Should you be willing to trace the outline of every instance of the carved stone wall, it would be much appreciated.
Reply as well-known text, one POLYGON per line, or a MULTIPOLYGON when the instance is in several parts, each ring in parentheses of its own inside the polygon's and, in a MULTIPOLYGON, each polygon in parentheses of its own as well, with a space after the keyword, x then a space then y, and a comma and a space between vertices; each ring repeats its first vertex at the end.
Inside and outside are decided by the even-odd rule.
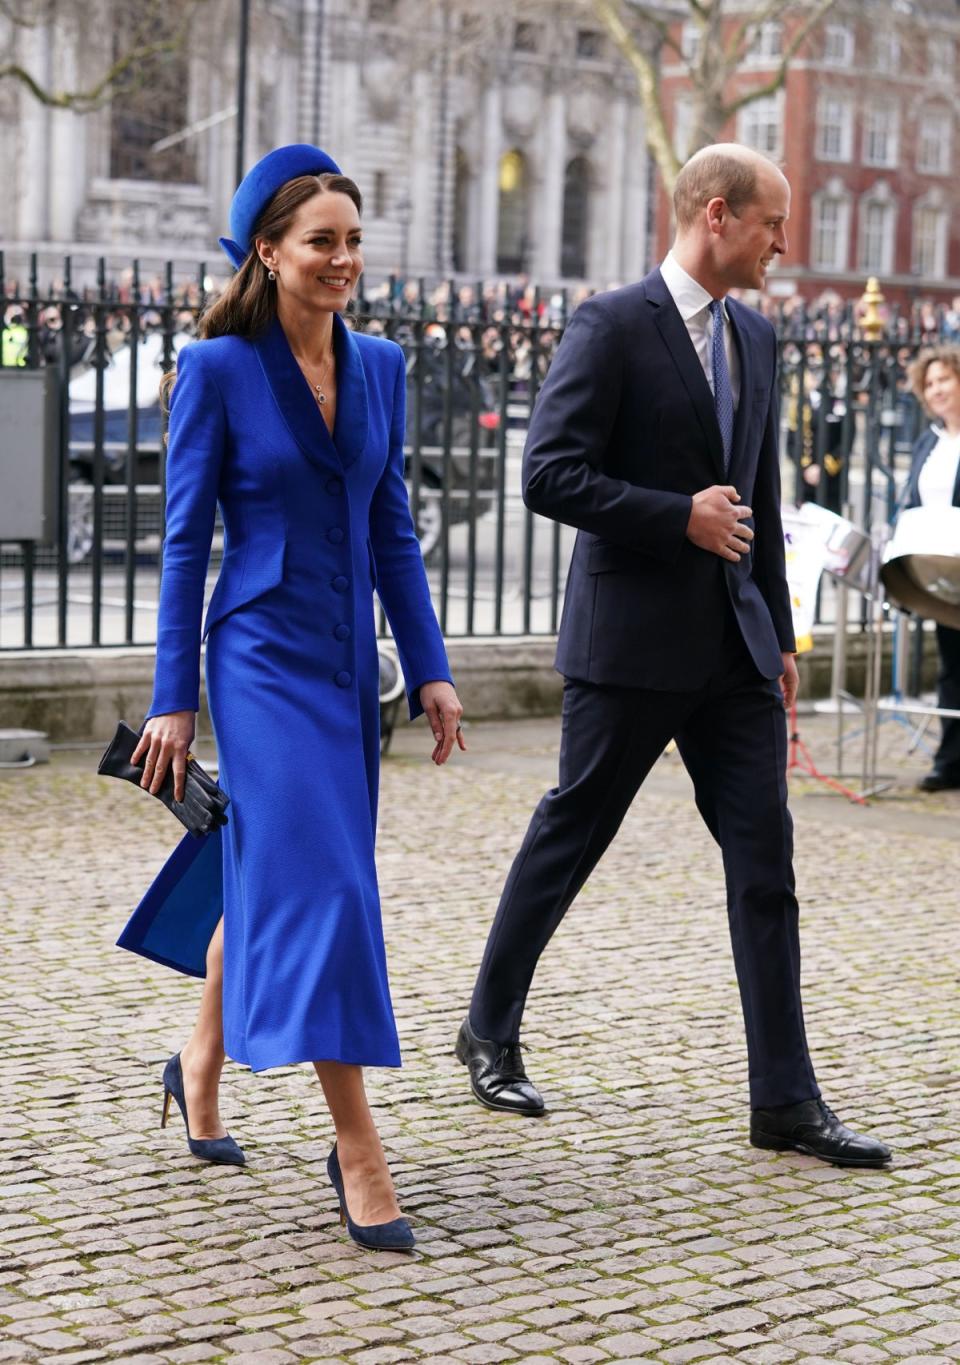
POLYGON ((129 246, 134 249, 141 243, 168 243, 173 253, 181 256, 188 250, 203 255, 209 251, 212 236, 216 236, 212 220, 210 195, 201 187, 185 185, 164 185, 146 181, 95 179, 89 186, 84 205, 78 217, 76 237, 78 241, 129 246))

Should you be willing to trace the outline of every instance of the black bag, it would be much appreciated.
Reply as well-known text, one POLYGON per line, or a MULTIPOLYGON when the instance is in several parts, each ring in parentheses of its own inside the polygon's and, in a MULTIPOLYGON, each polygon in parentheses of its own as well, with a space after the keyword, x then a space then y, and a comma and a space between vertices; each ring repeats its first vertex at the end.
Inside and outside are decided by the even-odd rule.
MULTIPOLYGON (((192 754, 188 753, 183 802, 174 799, 174 777, 171 765, 156 796, 176 817, 193 837, 200 838, 227 823, 226 810, 230 800, 192 754)), ((143 776, 143 759, 135 767, 130 760, 141 736, 121 721, 113 738, 108 745, 98 764, 98 773, 129 781, 139 787, 143 776)))

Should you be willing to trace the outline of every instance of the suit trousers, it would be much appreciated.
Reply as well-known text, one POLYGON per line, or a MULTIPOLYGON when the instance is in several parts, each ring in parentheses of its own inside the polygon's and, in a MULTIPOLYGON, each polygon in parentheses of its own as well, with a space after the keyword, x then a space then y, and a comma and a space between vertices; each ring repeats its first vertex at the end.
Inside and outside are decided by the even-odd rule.
POLYGON ((688 693, 593 685, 565 678, 558 785, 541 799, 509 874, 488 939, 469 1013, 476 1034, 502 1043, 517 1040, 526 997, 540 956, 570 905, 616 833, 648 771, 673 737, 693 782, 697 807, 723 853, 729 924, 747 1037, 751 1105, 756 1108, 793 1104, 819 1095, 806 1041, 801 1001, 798 911, 792 862, 792 825, 786 791, 787 733, 779 683, 762 678, 754 665, 731 613, 717 667, 705 686, 688 693))
MULTIPOLYGON (((960 710, 960 631, 938 624, 936 631, 940 664, 938 683, 938 705, 945 709, 960 710)), ((933 762, 934 772, 952 782, 960 782, 960 719, 943 717, 941 721, 942 727, 942 739, 933 762)))

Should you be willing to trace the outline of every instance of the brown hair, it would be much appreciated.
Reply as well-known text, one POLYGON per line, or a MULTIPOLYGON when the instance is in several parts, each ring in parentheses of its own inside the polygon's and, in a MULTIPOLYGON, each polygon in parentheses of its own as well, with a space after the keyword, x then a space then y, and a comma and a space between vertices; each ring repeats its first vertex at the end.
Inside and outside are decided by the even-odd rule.
POLYGON ((960 347, 954 345, 942 344, 924 349, 910 365, 907 371, 908 384, 915 397, 924 405, 924 390, 927 371, 931 365, 938 362, 944 364, 960 379, 960 347))
MULTIPOLYGON (((257 237, 276 242, 287 233, 299 207, 318 193, 338 193, 347 195, 362 216, 363 206, 362 195, 354 181, 340 174, 323 173, 296 177, 283 184, 268 202, 254 224, 249 251, 244 261, 221 294, 204 310, 198 321, 198 338, 205 339, 234 334, 251 340, 267 330, 276 316, 277 298, 275 285, 270 280, 254 245, 257 237)), ((160 387, 162 405, 166 408, 176 376, 175 370, 163 376, 160 387)))
POLYGON ((706 149, 694 155, 681 169, 675 184, 673 200, 677 224, 680 229, 690 229, 694 224, 699 214, 713 198, 723 198, 734 217, 739 217, 742 210, 756 198, 758 182, 756 165, 746 160, 717 151, 706 149))

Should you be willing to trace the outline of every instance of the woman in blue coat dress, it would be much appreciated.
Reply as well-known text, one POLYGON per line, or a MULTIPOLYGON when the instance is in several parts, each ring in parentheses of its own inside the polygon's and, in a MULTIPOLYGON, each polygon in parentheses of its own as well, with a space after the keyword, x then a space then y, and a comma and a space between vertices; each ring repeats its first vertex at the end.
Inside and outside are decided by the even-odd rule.
POLYGON ((316 1068, 337 1132, 327 1167, 352 1237, 370 1247, 406 1248, 414 1239, 400 1212, 363 1086, 362 1066, 401 1064, 388 984, 374 856, 379 758, 379 674, 372 596, 376 588, 396 638, 413 717, 426 710, 434 738, 433 761, 443 763, 460 737, 460 710, 430 597, 403 481, 405 364, 398 345, 349 331, 341 318, 362 269, 359 190, 320 149, 299 145, 274 150, 250 171, 234 197, 227 251, 239 272, 200 323, 201 341, 181 351, 171 397, 167 476, 167 511, 154 695, 137 755, 145 760, 144 786, 157 790, 170 764, 180 790, 198 707, 202 604, 217 503, 225 529, 223 564, 205 621, 207 693, 224 787, 231 799, 228 825, 198 845, 188 835, 150 889, 121 938, 122 945, 206 979, 198 1021, 190 1040, 166 1067, 164 1119, 171 1096, 181 1107, 192 1152, 207 1159, 243 1163, 243 1154, 220 1123, 216 1094, 225 1054, 255 1070, 311 1060, 316 1068))

